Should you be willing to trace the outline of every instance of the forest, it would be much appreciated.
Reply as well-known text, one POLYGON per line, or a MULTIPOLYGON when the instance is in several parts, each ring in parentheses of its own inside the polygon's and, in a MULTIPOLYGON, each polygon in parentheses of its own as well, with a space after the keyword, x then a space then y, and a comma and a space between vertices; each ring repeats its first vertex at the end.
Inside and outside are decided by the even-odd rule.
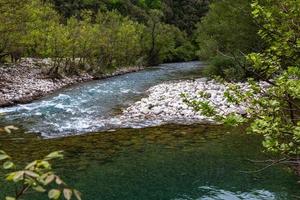
POLYGON ((299 199, 300 153, 300 0, 0 0, 0 161, 3 165, 0 171, 0 197, 6 200, 29 199, 103 199, 150 199, 299 199))
POLYGON ((52 58, 54 62, 53 69, 49 70, 49 75, 56 76, 63 74, 79 73, 80 69, 93 73, 101 73, 107 68, 111 69, 135 65, 154 65, 165 62, 184 61, 195 59, 195 48, 191 37, 198 21, 208 10, 208 1, 198 1, 186 3, 182 1, 168 1, 164 2, 156 1, 46 1, 37 0, 31 1, 26 0, 14 1, 2 0, 1 5, 1 26, 0 57, 2 62, 6 62, 10 56, 13 62, 21 57, 52 58))

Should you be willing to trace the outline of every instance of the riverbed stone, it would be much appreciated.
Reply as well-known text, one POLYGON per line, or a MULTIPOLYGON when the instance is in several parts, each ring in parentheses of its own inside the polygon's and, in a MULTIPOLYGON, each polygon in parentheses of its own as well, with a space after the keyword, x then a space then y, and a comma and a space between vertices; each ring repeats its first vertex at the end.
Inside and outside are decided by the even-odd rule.
POLYGON ((143 68, 139 67, 132 67, 121 69, 114 73, 110 74, 103 75, 103 77, 94 77, 87 73, 83 73, 79 75, 64 77, 61 79, 52 79, 46 76, 45 73, 52 63, 51 59, 22 58, 18 63, 7 65, 0 65, 0 75, 1 73, 0 82, 0 107, 10 106, 15 104, 22 103, 28 103, 32 101, 42 97, 60 89, 67 86, 81 82, 91 80, 95 78, 104 78, 109 77, 120 74, 137 71, 143 68))
MULTIPOLYGON (((209 102, 213 106, 215 106, 216 110, 221 114, 226 114, 235 113, 243 115, 247 115, 247 109, 245 105, 234 105, 227 102, 224 96, 224 92, 227 88, 226 84, 219 83, 213 80, 209 80, 206 78, 200 78, 200 79, 171 82, 164 83, 154 86, 147 90, 148 97, 143 98, 131 106, 123 110, 123 114, 119 117, 123 119, 125 124, 132 124, 132 120, 134 123, 145 124, 140 127, 149 126, 154 126, 169 123, 180 123, 184 124, 199 123, 216 123, 212 118, 204 116, 199 112, 195 111, 185 103, 183 101, 181 94, 185 94, 192 99, 203 100, 199 94, 201 91, 210 94, 209 102), (144 122, 146 118, 148 122, 144 122)), ((245 83, 238 83, 244 90, 248 90, 249 86, 245 83)))

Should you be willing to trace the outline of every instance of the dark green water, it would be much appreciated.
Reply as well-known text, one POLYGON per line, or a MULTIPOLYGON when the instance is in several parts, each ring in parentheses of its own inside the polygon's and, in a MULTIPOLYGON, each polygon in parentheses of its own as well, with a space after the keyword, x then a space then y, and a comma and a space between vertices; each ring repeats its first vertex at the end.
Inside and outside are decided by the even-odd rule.
MULTIPOLYGON (((244 134, 244 128, 226 130, 222 127, 211 127, 199 125, 189 126, 180 126, 170 125, 168 126, 136 130, 132 129, 124 129, 113 132, 107 132, 89 135, 47 140, 42 140, 33 135, 19 133, 8 135, 4 133, 0 134, 0 148, 5 150, 21 163, 28 160, 37 159, 54 150, 64 149, 66 156, 64 160, 55 164, 55 169, 67 182, 83 193, 83 199, 90 200, 200 200, 238 200, 242 199, 259 200, 293 200, 300 196, 299 185, 297 185, 297 179, 287 167, 281 166, 272 167, 260 173, 245 173, 240 171, 248 171, 260 169, 265 165, 251 163, 245 159, 267 159, 268 155, 263 154, 259 138, 244 134)), ((8 190, 6 185, 1 184, 0 200, 8 190)), ((26 199, 46 199, 44 195, 40 197, 30 196, 26 199)))

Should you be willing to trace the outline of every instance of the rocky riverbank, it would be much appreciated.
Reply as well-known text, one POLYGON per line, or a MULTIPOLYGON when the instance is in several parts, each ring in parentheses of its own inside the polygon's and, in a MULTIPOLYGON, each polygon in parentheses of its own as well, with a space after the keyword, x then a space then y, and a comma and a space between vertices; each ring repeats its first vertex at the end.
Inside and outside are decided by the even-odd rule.
POLYGON ((33 59, 30 58, 26 59, 22 59, 19 63, 15 64, 7 65, 0 66, 0 107, 11 106, 17 104, 28 103, 32 101, 54 92, 61 88, 82 82, 91 80, 96 79, 106 78, 127 73, 137 71, 141 69, 140 67, 122 68, 112 73, 106 74, 99 77, 95 77, 90 75, 86 73, 82 73, 81 75, 77 75, 65 77, 61 79, 52 79, 46 76, 44 72, 46 68, 47 68, 51 65, 51 61, 48 59, 33 59))
MULTIPOLYGON (((199 112, 196 112, 183 101, 181 94, 186 94, 189 98, 194 99, 201 100, 200 92, 204 92, 210 95, 209 101, 216 109, 221 114, 238 113, 243 115, 247 114, 245 105, 235 106, 227 102, 224 96, 227 86, 212 80, 208 80, 204 78, 200 79, 174 82, 160 84, 149 89, 148 92, 148 96, 142 99, 123 111, 123 113, 119 118, 122 124, 128 127, 138 127, 153 126, 171 123, 180 123, 184 124, 199 123, 214 123, 213 119, 200 114, 199 112)), ((238 83, 244 91, 249 90, 249 85, 245 83, 238 83)), ((268 85, 262 82, 261 85, 268 85)))

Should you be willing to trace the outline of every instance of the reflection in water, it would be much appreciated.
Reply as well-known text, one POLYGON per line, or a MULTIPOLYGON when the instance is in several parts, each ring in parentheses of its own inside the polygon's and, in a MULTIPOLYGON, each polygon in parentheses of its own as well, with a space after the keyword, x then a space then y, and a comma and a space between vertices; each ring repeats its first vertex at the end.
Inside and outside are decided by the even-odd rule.
POLYGON ((0 109, 0 113, 5 113, 5 117, 2 123, 9 124, 16 124, 31 132, 36 132, 41 133, 46 137, 56 137, 96 131, 109 129, 111 125, 119 125, 109 120, 114 113, 114 109, 118 107, 125 107, 134 102, 141 97, 148 88, 164 81, 192 78, 199 76, 202 65, 200 62, 189 62, 185 63, 166 64, 138 72, 123 75, 103 80, 94 81, 68 88, 42 100, 37 101, 30 104, 16 106, 10 108, 0 109))
MULTIPOLYGON (((21 163, 30 160, 39 158, 54 150, 64 149, 66 157, 60 162, 56 163, 55 167, 60 175, 65 178, 68 183, 83 192, 84 199, 91 200, 194 200, 202 199, 227 200, 243 199, 260 200, 268 199, 273 200, 290 200, 295 199, 293 195, 300 196, 299 187, 296 183, 296 177, 285 168, 278 165, 260 173, 244 173, 240 171, 250 171, 260 169, 264 165, 249 163, 246 158, 259 160, 266 159, 266 155, 262 154, 260 139, 256 137, 242 134, 243 128, 233 130, 220 127, 196 125, 190 126, 169 125, 161 127, 142 129, 124 129, 113 132, 109 132, 49 140, 42 140, 32 135, 27 134, 5 135, 0 135, 0 149, 4 149, 21 163)), ((30 199, 39 200, 38 196, 30 199)))
MULTIPOLYGON (((271 192, 264 190, 256 190, 248 192, 244 192, 236 191, 238 192, 227 191, 214 187, 203 186, 198 188, 201 190, 205 193, 208 193, 200 198, 202 200, 242 200, 240 199, 248 200, 253 200, 257 199, 264 200, 273 200, 277 199, 276 196, 276 194, 274 194, 271 192)), ((180 199, 175 199, 178 200, 180 199)))

